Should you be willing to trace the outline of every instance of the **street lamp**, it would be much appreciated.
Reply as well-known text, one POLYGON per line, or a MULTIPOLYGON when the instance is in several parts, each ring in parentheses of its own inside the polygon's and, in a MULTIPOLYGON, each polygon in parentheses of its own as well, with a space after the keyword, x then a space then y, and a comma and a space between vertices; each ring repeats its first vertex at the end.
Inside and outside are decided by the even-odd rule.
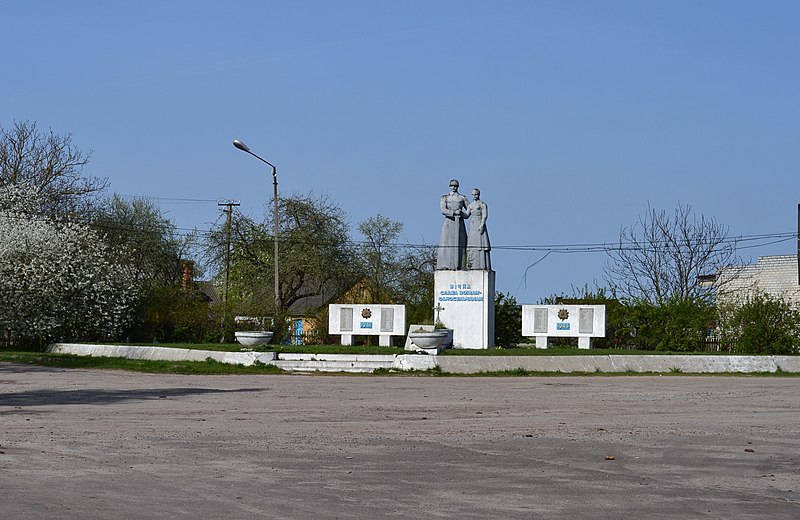
MULTIPOLYGON (((248 146, 239 140, 233 140, 233 146, 255 157, 268 165, 272 168, 273 184, 274 191, 273 195, 274 201, 274 290, 275 320, 279 318, 280 301, 279 282, 279 274, 278 245, 279 236, 278 217, 278 198, 277 169, 273 164, 252 152, 248 146)), ((278 341, 280 341, 280 334, 278 334, 278 341)), ((279 325, 276 321, 276 326, 279 325)))

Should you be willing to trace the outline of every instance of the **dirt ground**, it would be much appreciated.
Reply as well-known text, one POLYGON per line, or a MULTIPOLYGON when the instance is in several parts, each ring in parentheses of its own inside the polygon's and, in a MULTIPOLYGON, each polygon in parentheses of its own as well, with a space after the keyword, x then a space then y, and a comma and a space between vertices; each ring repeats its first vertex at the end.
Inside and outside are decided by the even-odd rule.
POLYGON ((478 378, 285 375, 241 376, 186 376, 46 368, 0 363, 0 519, 314 518, 581 518, 604 519, 746 518, 797 519, 800 515, 800 379, 744 377, 544 377, 478 378))

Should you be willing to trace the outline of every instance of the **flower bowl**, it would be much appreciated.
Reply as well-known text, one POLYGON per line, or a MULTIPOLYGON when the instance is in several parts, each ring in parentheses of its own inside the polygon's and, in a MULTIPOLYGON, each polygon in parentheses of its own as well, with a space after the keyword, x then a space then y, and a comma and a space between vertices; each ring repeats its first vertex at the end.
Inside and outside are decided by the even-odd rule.
POLYGON ((242 346, 256 346, 266 344, 270 342, 273 336, 273 332, 269 331, 237 331, 235 334, 236 339, 242 346))
POLYGON ((410 341, 419 348, 426 349, 436 348, 442 344, 447 338, 447 331, 433 330, 435 331, 426 331, 410 332, 409 337, 410 341))

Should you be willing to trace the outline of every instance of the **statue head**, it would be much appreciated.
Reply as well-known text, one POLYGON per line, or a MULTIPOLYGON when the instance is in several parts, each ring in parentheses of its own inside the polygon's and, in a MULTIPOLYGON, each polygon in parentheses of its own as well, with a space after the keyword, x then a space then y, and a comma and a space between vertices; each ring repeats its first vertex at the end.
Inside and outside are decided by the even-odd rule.
POLYGON ((452 192, 456 192, 458 190, 459 184, 458 180, 454 179, 452 179, 449 184, 450 187, 452 192))
POLYGON ((477 188, 473 188, 472 191, 472 193, 474 200, 479 200, 480 198, 480 190, 477 188))

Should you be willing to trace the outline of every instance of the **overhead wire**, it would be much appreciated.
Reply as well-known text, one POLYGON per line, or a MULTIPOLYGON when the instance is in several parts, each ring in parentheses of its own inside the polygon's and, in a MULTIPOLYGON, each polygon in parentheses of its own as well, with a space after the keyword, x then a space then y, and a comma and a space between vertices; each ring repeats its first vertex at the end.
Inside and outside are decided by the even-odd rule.
MULTIPOLYGON (((629 251, 633 250, 657 252, 668 250, 666 242, 643 242, 623 241, 608 242, 551 244, 492 244, 492 250, 520 252, 539 252, 546 253, 542 258, 531 264, 529 268, 541 262, 551 254, 607 253, 614 251, 629 251)), ((777 233, 764 233, 724 237, 716 243, 734 245, 737 250, 755 249, 794 240, 798 237, 798 232, 781 232, 777 233)), ((89 219, 66 220, 78 224, 90 225, 102 229, 111 229, 121 231, 135 231, 147 229, 128 224, 115 224, 93 221, 89 219)), ((215 233, 215 229, 182 228, 172 225, 170 231, 183 238, 193 235, 199 237, 210 237, 215 233)), ((4 217, 29 221, 53 221, 44 217, 37 217, 11 212, 5 212, 4 217)), ((438 244, 405 242, 396 242, 391 247, 406 248, 425 248, 436 247, 438 244)), ((367 241, 348 240, 343 243, 353 246, 369 245, 367 241)), ((297 241, 287 236, 279 236, 279 243, 291 243, 297 241)), ((208 202, 215 202, 222 199, 181 199, 208 202)), ((243 218, 248 218, 235 206, 236 213, 243 218)), ((256 238, 255 241, 267 241, 272 242, 272 238, 256 238)))

